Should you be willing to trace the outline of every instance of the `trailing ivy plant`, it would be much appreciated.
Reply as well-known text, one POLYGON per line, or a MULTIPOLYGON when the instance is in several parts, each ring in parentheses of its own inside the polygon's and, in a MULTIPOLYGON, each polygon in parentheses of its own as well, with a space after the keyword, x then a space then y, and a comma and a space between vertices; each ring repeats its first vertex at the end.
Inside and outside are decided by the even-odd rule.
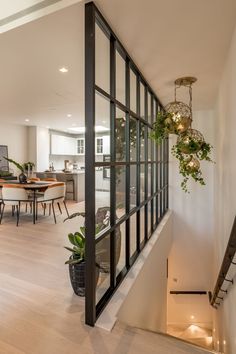
POLYGON ((170 133, 177 134, 177 132, 175 129, 174 124, 173 126, 172 114, 167 112, 162 111, 157 113, 157 117, 156 120, 153 125, 153 129, 151 133, 150 134, 150 138, 154 139, 158 144, 161 143, 162 139, 167 138, 170 133))
POLYGON ((188 154, 183 152, 182 140, 181 140, 173 146, 171 151, 173 156, 179 160, 179 171, 183 178, 182 183, 181 181, 181 186, 184 191, 189 193, 187 186, 190 176, 195 180, 193 181, 200 183, 200 185, 205 185, 205 183, 200 166, 195 164, 196 158, 202 161, 203 160, 213 162, 210 156, 211 151, 212 147, 210 144, 204 142, 200 144, 201 143, 195 142, 190 144, 188 154), (191 161, 194 161, 192 164, 191 165, 191 161))

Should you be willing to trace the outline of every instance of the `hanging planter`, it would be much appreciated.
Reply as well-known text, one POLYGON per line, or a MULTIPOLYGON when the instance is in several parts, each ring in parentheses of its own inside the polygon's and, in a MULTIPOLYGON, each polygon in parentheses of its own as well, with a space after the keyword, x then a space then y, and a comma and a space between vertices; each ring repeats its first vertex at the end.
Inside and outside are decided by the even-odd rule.
POLYGON ((190 177, 202 185, 206 185, 203 178, 200 163, 203 160, 212 162, 210 155, 212 147, 210 144, 206 143, 202 134, 200 131, 191 128, 192 118, 192 85, 197 79, 193 77, 186 77, 175 80, 175 100, 167 104, 164 111, 158 113, 156 121, 153 126, 153 131, 150 136, 152 138, 158 143, 159 143, 170 134, 176 134, 178 137, 176 144, 172 148, 172 153, 179 161, 179 171, 183 178, 181 185, 182 189, 186 192, 188 192, 187 183, 190 177), (183 86, 188 87, 190 100, 189 105, 176 100, 176 89, 183 86))
POLYGON ((184 134, 179 136, 177 140, 177 143, 179 148, 182 153, 187 154, 192 154, 196 153, 200 151, 203 144, 205 143, 204 138, 200 131, 193 129, 188 129, 184 134))

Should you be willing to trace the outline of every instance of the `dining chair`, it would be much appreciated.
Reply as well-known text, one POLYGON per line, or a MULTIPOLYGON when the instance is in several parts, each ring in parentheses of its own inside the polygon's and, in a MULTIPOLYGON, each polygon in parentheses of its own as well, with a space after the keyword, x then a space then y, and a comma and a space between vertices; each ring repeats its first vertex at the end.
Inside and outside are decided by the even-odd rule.
POLYGON ((41 181, 46 181, 57 182, 57 179, 55 178, 49 177, 47 178, 42 178, 41 181))
MULTIPOLYGON (((45 213, 46 205, 49 205, 50 208, 52 207, 52 208, 54 219, 55 224, 56 224, 55 205, 56 202, 57 204, 60 212, 62 215, 62 211, 60 203, 63 203, 68 217, 69 217, 69 214, 65 199, 65 183, 61 182, 58 182, 48 186, 42 197, 37 198, 37 206, 39 202, 40 203, 44 205, 44 215, 45 213)), ((50 214, 50 209, 49 210, 49 216, 50 214)))
POLYGON ((31 181, 34 182, 40 181, 40 178, 36 177, 33 177, 26 179, 31 182, 31 181))
POLYGON ((32 199, 30 199, 28 194, 26 190, 20 186, 15 185, 11 184, 5 184, 2 189, 2 198, 3 204, 0 217, 0 224, 2 223, 2 219, 4 214, 4 210, 6 205, 13 207, 11 208, 16 208, 17 216, 17 221, 16 225, 18 226, 19 224, 20 214, 21 204, 24 203, 32 203, 32 199))
MULTIPOLYGON (((0 188, 0 216, 1 214, 1 210, 3 202, 2 199, 2 188, 0 188)), ((5 180, 1 179, 0 178, 0 183, 3 182, 5 182, 5 180)))

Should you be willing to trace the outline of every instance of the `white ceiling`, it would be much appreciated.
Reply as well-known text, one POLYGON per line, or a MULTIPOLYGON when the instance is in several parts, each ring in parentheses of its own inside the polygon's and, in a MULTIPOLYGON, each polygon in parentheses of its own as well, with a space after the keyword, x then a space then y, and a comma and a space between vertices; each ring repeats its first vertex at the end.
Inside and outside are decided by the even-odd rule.
MULTIPOLYGON (((116 33, 163 103, 167 103, 173 96, 173 82, 176 78, 187 75, 197 76, 198 80, 194 87, 194 109, 209 109, 213 108, 220 79, 236 20, 236 0, 145 0, 97 0, 96 3, 116 33)), ((0 73, 1 77, 0 96, 0 120, 15 123, 26 124, 25 119, 30 119, 29 124, 35 124, 60 129, 65 129, 73 124, 83 125, 84 115, 84 13, 83 4, 76 4, 0 35, 0 73), (68 74, 62 74, 57 70, 64 65, 69 68, 68 74), (70 120, 65 116, 69 113, 73 114, 70 120)))

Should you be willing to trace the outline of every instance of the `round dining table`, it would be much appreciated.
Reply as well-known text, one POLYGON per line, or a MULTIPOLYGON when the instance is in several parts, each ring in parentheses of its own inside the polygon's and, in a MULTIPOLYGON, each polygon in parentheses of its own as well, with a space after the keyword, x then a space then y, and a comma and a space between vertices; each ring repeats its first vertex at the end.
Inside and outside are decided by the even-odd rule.
POLYGON ((26 183, 20 183, 19 181, 11 180, 7 180, 5 181, 0 181, 0 188, 1 188, 6 184, 17 185, 19 189, 19 187, 23 188, 32 192, 33 198, 32 200, 33 204, 33 222, 35 225, 36 221, 36 208, 37 196, 37 192, 39 192, 54 184, 56 184, 59 182, 43 181, 30 181, 26 183))

